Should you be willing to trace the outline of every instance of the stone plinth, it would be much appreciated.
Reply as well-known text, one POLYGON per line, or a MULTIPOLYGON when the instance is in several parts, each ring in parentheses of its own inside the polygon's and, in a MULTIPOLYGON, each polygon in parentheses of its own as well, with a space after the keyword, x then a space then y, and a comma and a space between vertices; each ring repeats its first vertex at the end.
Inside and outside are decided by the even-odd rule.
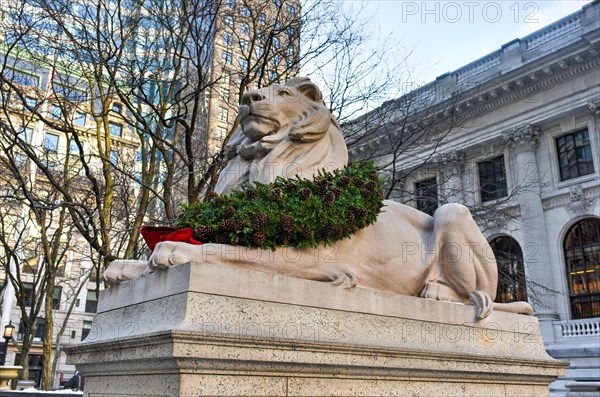
POLYGON ((412 297, 385 294, 362 289, 344 289, 329 284, 213 265, 181 265, 102 291, 92 331, 84 342, 67 348, 68 360, 86 375, 86 395, 91 397, 110 396, 368 396, 548 396, 550 383, 563 374, 566 363, 553 359, 545 352, 537 318, 495 311, 484 321, 475 321, 475 307, 412 297))

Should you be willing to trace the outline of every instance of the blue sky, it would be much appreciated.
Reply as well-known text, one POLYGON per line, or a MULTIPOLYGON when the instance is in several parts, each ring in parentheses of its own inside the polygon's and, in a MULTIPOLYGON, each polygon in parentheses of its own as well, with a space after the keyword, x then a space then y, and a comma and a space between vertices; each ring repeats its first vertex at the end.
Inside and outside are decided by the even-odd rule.
POLYGON ((482 1, 415 1, 393 0, 368 0, 364 2, 347 1, 347 5, 358 7, 364 5, 366 9, 365 15, 372 15, 373 27, 373 36, 399 43, 393 49, 401 54, 413 51, 408 60, 408 64, 413 82, 426 83, 447 72, 454 70, 499 48, 504 44, 516 38, 522 37, 580 9, 591 1, 565 0, 520 1, 514 0, 482 1))

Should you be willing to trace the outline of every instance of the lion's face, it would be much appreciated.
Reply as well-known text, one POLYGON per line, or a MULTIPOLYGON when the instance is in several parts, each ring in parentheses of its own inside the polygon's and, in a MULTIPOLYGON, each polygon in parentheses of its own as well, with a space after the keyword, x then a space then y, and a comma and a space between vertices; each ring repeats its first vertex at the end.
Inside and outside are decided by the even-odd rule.
POLYGON ((320 93, 317 87, 311 84, 315 89, 307 90, 303 87, 277 84, 272 86, 246 92, 239 107, 239 119, 243 134, 255 141, 267 135, 271 135, 294 122, 307 113, 308 109, 320 100, 320 93))

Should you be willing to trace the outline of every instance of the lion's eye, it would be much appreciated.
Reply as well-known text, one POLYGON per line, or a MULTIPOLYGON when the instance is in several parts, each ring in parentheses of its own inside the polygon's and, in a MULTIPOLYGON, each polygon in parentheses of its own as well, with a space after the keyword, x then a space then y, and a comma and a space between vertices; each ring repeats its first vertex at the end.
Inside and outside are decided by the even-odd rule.
POLYGON ((279 95, 293 95, 290 89, 286 87, 284 87, 279 90, 279 95))

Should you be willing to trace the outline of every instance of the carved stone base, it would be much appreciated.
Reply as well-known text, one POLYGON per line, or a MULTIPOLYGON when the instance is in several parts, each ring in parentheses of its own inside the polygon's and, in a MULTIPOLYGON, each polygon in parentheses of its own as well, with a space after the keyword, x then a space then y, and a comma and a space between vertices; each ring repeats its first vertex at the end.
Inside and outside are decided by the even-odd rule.
POLYGON ((110 396, 357 396, 443 395, 448 396, 548 396, 550 383, 565 373, 566 363, 555 360, 545 353, 537 318, 494 311, 486 320, 475 322, 475 307, 420 298, 384 294, 362 289, 343 289, 329 284, 220 266, 200 265, 182 265, 104 290, 100 295, 98 311, 91 333, 85 341, 67 348, 68 360, 86 375, 86 395, 91 397, 110 396))

